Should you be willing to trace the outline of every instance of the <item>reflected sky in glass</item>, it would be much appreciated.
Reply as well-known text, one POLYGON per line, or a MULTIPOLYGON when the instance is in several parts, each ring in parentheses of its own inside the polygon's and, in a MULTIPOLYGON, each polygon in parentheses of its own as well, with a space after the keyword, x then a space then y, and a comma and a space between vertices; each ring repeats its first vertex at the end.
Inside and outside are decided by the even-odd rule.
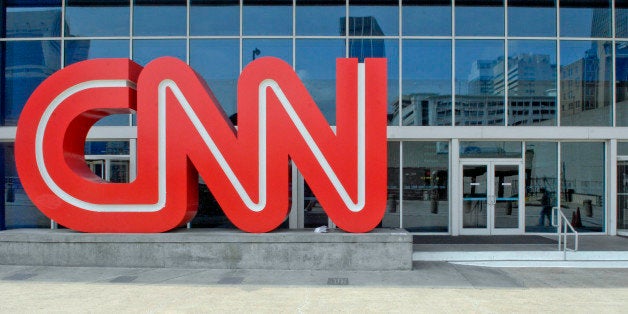
POLYGON ((611 0, 560 0, 560 36, 567 37, 609 37, 611 34, 611 12, 610 8, 611 4, 611 0))
POLYGON ((129 36, 130 12, 129 1, 107 1, 104 6, 102 1, 93 0, 89 1, 79 0, 68 0, 66 3, 65 19, 67 24, 65 30, 66 36, 78 37, 115 36, 129 36))
POLYGON ((54 1, 50 6, 42 7, 33 6, 15 7, 7 4, 6 11, 6 21, 0 21, 6 25, 6 38, 29 37, 56 37, 60 36, 61 24, 61 2, 54 1))
POLYGON ((225 112, 229 116, 236 112, 237 81, 239 76, 239 41, 236 39, 202 39, 194 40, 190 40, 190 65, 196 72, 200 74, 207 83, 216 97, 225 112))
POLYGON ((349 0, 349 14, 350 18, 349 25, 349 36, 397 36, 399 33, 399 10, 398 1, 388 0, 373 1, 365 0, 349 0))
POLYGON ((493 77, 493 68, 499 60, 504 58, 504 42, 500 40, 456 40, 456 63, 455 71, 456 95, 494 94, 492 89, 481 92, 479 85, 480 81, 485 82, 492 81, 493 77))
POLYGON ((527 40, 510 40, 508 44, 509 58, 509 73, 508 78, 509 94, 509 125, 556 125, 556 106, 557 80, 556 53, 556 42, 552 40, 543 41, 527 40))
POLYGON ((238 1, 208 0, 192 0, 190 11, 190 34, 193 36, 204 36, 202 35, 213 36, 221 35, 228 36, 235 36, 239 35, 239 20, 240 10, 238 1))
POLYGON ((175 40, 133 40, 133 60, 139 64, 144 66, 149 62, 159 57, 166 56, 172 56, 184 61, 186 60, 186 41, 177 39, 175 40))
POLYGON ((403 35, 428 36, 447 36, 451 35, 451 8, 450 1, 431 1, 409 0, 403 0, 403 35))
POLYGON ((292 1, 284 0, 277 0, 266 2, 253 1, 249 0, 245 0, 242 11, 243 25, 243 35, 292 35, 292 1))
POLYGON ((135 4, 133 10, 134 21, 133 22, 133 32, 135 36, 186 36, 186 2, 182 0, 169 1, 167 5, 157 5, 154 1, 148 0, 135 0, 135 4))
POLYGON ((556 36, 556 4, 554 0, 539 0, 535 1, 523 0, 508 0, 508 31, 510 36, 548 37, 552 37, 556 36))
POLYGON ((326 2, 323 6, 319 1, 303 0, 296 0, 296 34, 308 36, 338 36, 342 33, 341 24, 346 14, 345 5, 345 1, 332 1, 326 2))
MULTIPOLYGON (((399 44, 398 40, 384 39, 376 39, 366 38, 362 39, 349 39, 349 58, 358 58, 360 63, 366 58, 378 58, 383 57, 387 58, 388 94, 388 113, 392 116, 394 102, 398 101, 399 93, 399 44)), ((398 124, 389 119, 389 125, 398 124)))
POLYGON ((336 59, 345 57, 345 41, 341 39, 324 40, 318 39, 300 39, 296 41, 296 72, 299 77, 326 118, 331 125, 336 125, 336 59))
POLYGON ((402 121, 402 125, 451 125, 451 41, 447 40, 403 40, 402 94, 405 102, 409 101, 412 108, 408 107, 404 110, 420 110, 421 103, 429 103, 432 111, 439 105, 439 110, 443 110, 443 116, 420 117, 417 113, 412 120, 409 116, 402 121), (447 97, 439 97, 445 95, 447 97))
POLYGON ((4 82, 2 94, 3 96, 3 104, 2 108, 4 117, 3 125, 16 125, 22 109, 27 100, 38 85, 45 79, 60 68, 60 41, 42 41, 34 40, 32 41, 10 41, 4 43, 5 51, 5 68, 3 69, 4 82), (12 68, 20 71, 12 71, 6 70, 12 68))
POLYGON ((129 58, 129 40, 65 40, 65 64, 66 66, 79 61, 97 58, 129 58))
POLYGON ((605 66, 604 63, 612 64, 610 50, 612 46, 610 42, 600 41, 561 41, 560 45, 561 107, 561 125, 568 126, 610 126, 612 122, 611 101, 611 69, 605 66))
POLYGON ((292 40, 288 39, 245 39, 241 42, 243 47, 242 58, 243 68, 255 58, 270 56, 277 57, 285 61, 292 66, 292 40))
POLYGON ((503 1, 499 0, 455 0, 456 7, 455 11, 456 25, 456 29, 455 34, 459 36, 504 36, 504 8, 503 1))

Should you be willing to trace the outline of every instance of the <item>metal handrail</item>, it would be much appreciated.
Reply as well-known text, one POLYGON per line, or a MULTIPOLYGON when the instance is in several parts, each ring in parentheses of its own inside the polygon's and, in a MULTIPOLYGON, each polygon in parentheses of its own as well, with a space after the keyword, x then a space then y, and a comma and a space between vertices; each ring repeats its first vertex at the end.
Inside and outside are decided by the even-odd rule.
POLYGON ((552 218, 551 222, 553 226, 557 228, 558 244, 558 250, 561 251, 566 252, 567 248, 567 237, 570 229, 574 236, 575 241, 574 251, 578 251, 579 236, 577 232, 561 209, 558 207, 552 207, 552 218), (558 221, 555 220, 558 215, 558 221))

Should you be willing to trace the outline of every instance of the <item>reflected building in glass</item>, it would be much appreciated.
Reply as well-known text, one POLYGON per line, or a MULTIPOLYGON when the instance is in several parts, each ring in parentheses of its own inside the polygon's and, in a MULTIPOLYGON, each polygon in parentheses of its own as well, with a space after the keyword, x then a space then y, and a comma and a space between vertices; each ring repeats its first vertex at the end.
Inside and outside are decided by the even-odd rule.
MULTIPOLYGON (((548 222, 543 208, 560 207, 568 218, 580 212, 579 231, 598 234, 628 234, 628 80, 628 0, 433 0, 336 0, 316 1, 216 0, 166 1, 130 0, 0 0, 0 70, 0 131, 2 166, 0 173, 0 229, 47 228, 51 223, 35 209, 21 187, 13 157, 14 130, 24 104, 37 85, 56 71, 80 61, 97 58, 129 58, 142 66, 160 56, 176 57, 191 65, 207 83, 226 114, 236 122, 238 77, 246 66, 260 57, 278 57, 292 66, 331 126, 336 125, 336 58, 350 57, 362 62, 368 58, 387 58, 388 150, 388 200, 382 228, 404 228, 416 234, 481 235, 516 234, 543 234, 556 231, 548 222)), ((101 178, 113 182, 131 182, 136 174, 136 115, 128 114, 107 117, 98 122, 90 133, 86 147, 86 166, 101 178)), ((304 228, 335 224, 326 216, 298 170, 292 168, 290 212, 281 228, 304 228)), ((233 228, 203 181, 199 181, 199 213, 189 226, 193 228, 233 228)))

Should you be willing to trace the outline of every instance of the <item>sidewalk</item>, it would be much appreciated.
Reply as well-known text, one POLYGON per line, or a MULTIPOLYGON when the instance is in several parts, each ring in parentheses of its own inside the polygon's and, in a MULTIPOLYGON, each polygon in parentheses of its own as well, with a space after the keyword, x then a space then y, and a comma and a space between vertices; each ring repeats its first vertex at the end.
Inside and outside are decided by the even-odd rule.
POLYGON ((285 271, 245 270, 160 269, 156 268, 105 268, 0 266, 0 312, 200 312, 318 312, 339 311, 362 312, 556 312, 625 312, 628 307, 628 269, 530 268, 493 268, 466 266, 440 262, 417 262, 413 271, 285 271))

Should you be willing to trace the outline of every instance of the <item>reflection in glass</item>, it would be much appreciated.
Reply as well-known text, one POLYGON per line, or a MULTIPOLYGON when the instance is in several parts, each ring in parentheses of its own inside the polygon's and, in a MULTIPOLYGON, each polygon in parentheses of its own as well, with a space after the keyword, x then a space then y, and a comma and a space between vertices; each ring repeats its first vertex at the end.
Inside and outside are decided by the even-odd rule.
POLYGON ((236 39, 220 39, 216 40, 206 39, 192 39, 190 42, 190 66, 199 74, 203 77, 225 112, 227 116, 231 116, 236 113, 237 82, 239 74, 239 41, 236 39))
MULTIPOLYGON (((98 58, 129 58, 129 40, 65 40, 65 51, 64 55, 65 61, 65 66, 81 61, 98 58)), ((129 115, 125 114, 115 114, 103 118, 96 123, 95 126, 126 126, 130 124, 129 115)))
POLYGON ((14 159, 14 143, 0 143, 0 157, 2 161, 0 164, 0 172, 3 176, 0 181, 0 193, 2 193, 4 202, 0 202, 0 230, 22 228, 50 228, 50 220, 42 214, 30 200, 25 191, 18 176, 14 159))
POLYGON ((403 40, 403 55, 402 105, 400 110, 399 101, 393 104, 393 124, 397 124, 400 118, 403 119, 402 125, 451 125, 452 110, 451 89, 451 42, 447 40, 403 40))
POLYGON ((488 171, 486 165, 463 165, 463 212, 463 228, 474 229, 482 229, 487 228, 488 214, 487 216, 488 192, 488 171))
POLYGON ((603 142, 570 142, 561 144, 561 208, 567 217, 572 217, 580 211, 580 220, 573 226, 580 232, 584 231, 603 232, 605 228, 605 165, 605 147, 603 142))
POLYGON ((611 0, 560 0, 560 36, 567 37, 610 37, 611 33, 611 0))
POLYGON ((257 58, 267 56, 271 56, 279 58, 285 61, 292 66, 292 41, 289 39, 244 39, 242 42, 242 63, 244 68, 249 63, 257 58))
POLYGON ((129 27, 130 9, 128 0, 110 0, 106 1, 94 0, 66 0, 65 17, 66 21, 65 36, 72 37, 107 36, 129 36, 129 27))
POLYGON ((388 178, 387 191, 387 200, 386 211, 382 220, 382 227, 387 228, 400 228, 400 195, 399 190, 400 176, 400 142, 394 142, 390 141, 387 148, 388 156, 388 169, 387 174, 388 178))
POLYGON ((213 35, 228 35, 235 36, 239 35, 239 19, 240 15, 239 2, 236 0, 192 0, 190 11, 190 35, 194 36, 213 35))
POLYGON ((456 99, 455 110, 455 125, 504 125, 504 42, 500 40, 457 40, 456 44, 455 79, 456 99))
POLYGON ((615 52, 616 54, 616 65, 615 69, 616 73, 616 112, 617 116, 616 121, 616 126, 628 126, 628 42, 616 42, 615 52))
POLYGON ((628 38, 628 0, 615 0, 615 21, 616 31, 615 36, 618 38, 628 38))
MULTIPOLYGON (((349 36, 395 36, 399 34, 399 10, 398 1, 394 0, 380 0, 376 1, 368 0, 349 0, 349 36)), ((341 35, 345 35, 345 27, 344 20, 341 20, 341 35)))
POLYGON ((130 155, 130 146, 128 141, 86 141, 85 146, 85 155, 130 155))
POLYGON ((617 164, 617 229, 622 230, 628 229, 628 161, 618 161, 617 164))
POLYGON ((462 141, 460 144, 460 158, 521 158, 522 154, 521 149, 521 142, 510 141, 506 142, 484 141, 462 141))
MULTIPOLYGON (((61 1, 52 0, 50 1, 39 3, 39 6, 33 5, 35 2, 28 3, 24 2, 17 4, 12 1, 6 4, 6 22, 0 21, 0 23, 6 23, 4 31, 7 33, 3 37, 11 38, 24 37, 56 37, 60 36, 61 30, 61 1), (19 4, 25 4, 22 6, 19 4)), ((4 10, 4 7, 0 7, 0 10, 4 10)))
POLYGON ((556 125, 557 72, 556 59, 556 41, 510 40, 508 49, 509 53, 508 98, 508 125, 556 125))
POLYGON ((370 38, 359 39, 349 39, 349 58, 358 58, 359 62, 363 62, 365 58, 379 58, 383 57, 387 58, 388 94, 388 125, 398 125, 398 121, 393 121, 394 104, 398 101, 399 85, 399 44, 398 40, 389 40, 370 38))
POLYGON ((526 142, 525 159, 525 228, 526 232, 555 232, 555 228, 551 227, 547 220, 543 208, 548 206, 552 207, 557 206, 558 198, 557 192, 558 184, 557 176, 558 170, 557 157, 558 147, 557 143, 549 142, 526 142), (544 223, 540 223, 542 219, 544 223))
POLYGON ((403 227, 411 232, 447 232, 449 223, 448 175, 449 155, 447 142, 403 142, 403 227))
POLYGON ((324 4, 319 1, 305 0, 296 0, 296 35, 321 36, 338 36, 344 28, 340 25, 346 15, 345 0, 335 0, 325 1, 324 4))
POLYGON ((129 58, 129 40, 66 40, 65 43, 64 62, 66 66, 80 61, 98 58, 129 58))
POLYGON ((556 36, 556 0, 537 0, 533 1, 525 0, 508 0, 508 34, 511 36, 519 36, 552 37, 556 36))
POLYGON ((429 1, 415 0, 402 0, 403 8, 403 35, 438 36, 447 36, 451 35, 451 1, 447 0, 433 0, 429 1))
POLYGON ((503 0, 455 0, 455 34, 458 36, 504 36, 504 5, 503 0))
POLYGON ((612 46, 610 42, 600 41, 561 41, 561 65, 560 69, 561 83, 561 126, 612 126, 612 108, 611 104, 612 90, 611 80, 612 72, 612 46))
POLYGON ((345 56, 345 41, 341 39, 326 40, 310 39, 298 39, 296 42, 296 71, 302 81, 315 102, 331 125, 336 125, 336 59, 341 58, 345 56))
POLYGON ((35 89, 42 81, 55 72, 60 69, 61 56, 60 55, 60 41, 43 41, 35 40, 33 41, 9 41, 4 43, 5 61, 3 70, 4 80, 2 105, 3 125, 16 125, 22 109, 27 100, 35 89))
POLYGON ((494 164, 493 183, 493 187, 492 191, 493 195, 493 227, 497 229, 514 228, 519 227, 519 178, 519 165, 515 164, 505 165, 494 164))
POLYGON ((184 61, 186 60, 186 51, 185 40, 133 40, 133 60, 139 64, 144 66, 149 62, 159 57, 166 56, 172 56, 184 61))
POLYGON ((133 17, 133 34, 136 36, 182 36, 186 35, 186 0, 173 0, 162 2, 158 2, 151 0, 134 0, 133 17))
POLYGON ((242 11, 242 26, 244 35, 292 35, 292 0, 286 0, 258 1, 256 0, 244 0, 242 11))

